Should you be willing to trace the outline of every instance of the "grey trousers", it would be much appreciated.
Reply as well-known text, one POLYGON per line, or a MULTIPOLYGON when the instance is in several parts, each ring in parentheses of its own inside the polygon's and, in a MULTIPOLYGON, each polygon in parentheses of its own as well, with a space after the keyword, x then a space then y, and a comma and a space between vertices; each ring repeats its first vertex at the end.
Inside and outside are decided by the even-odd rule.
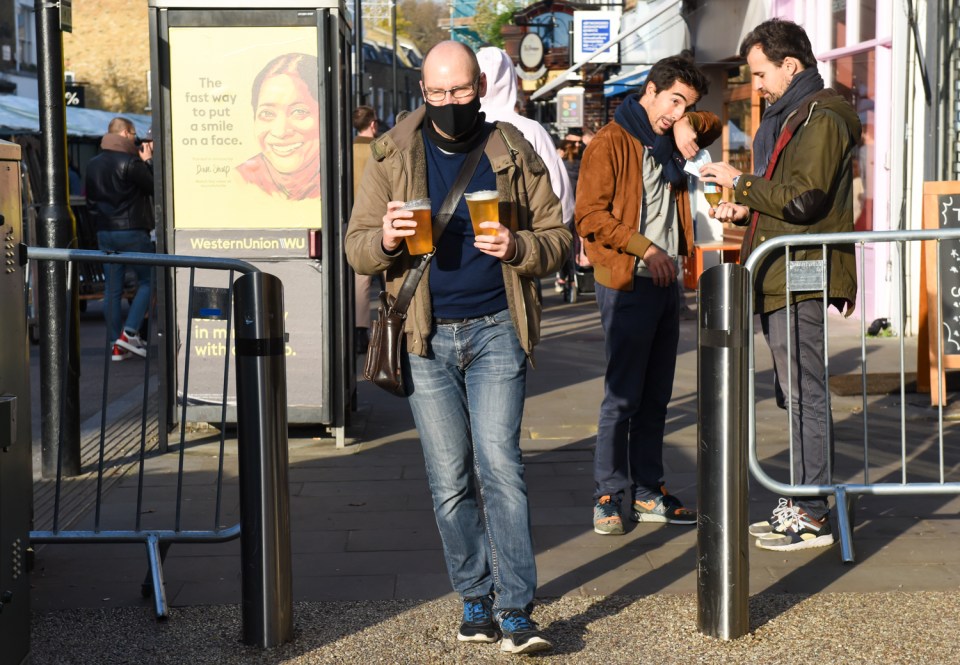
MULTIPOLYGON (((789 395, 793 401, 785 405, 792 415, 794 468, 791 472, 792 481, 796 484, 826 485, 830 483, 829 470, 833 460, 833 418, 827 409, 827 392, 824 358, 824 309, 822 299, 810 299, 790 306, 790 350, 787 338, 787 307, 760 316, 762 330, 772 354, 776 379, 785 398, 789 395), (787 389, 788 363, 792 388, 787 389)), ((794 497, 794 503, 819 520, 828 512, 827 497, 794 497)))

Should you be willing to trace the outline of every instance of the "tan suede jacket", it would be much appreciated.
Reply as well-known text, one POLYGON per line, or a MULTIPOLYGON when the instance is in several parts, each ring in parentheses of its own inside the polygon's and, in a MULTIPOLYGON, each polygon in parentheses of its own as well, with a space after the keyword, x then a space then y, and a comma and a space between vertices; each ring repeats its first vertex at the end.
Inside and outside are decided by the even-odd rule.
MULTIPOLYGON (((501 220, 515 235, 517 251, 513 261, 501 263, 508 304, 521 346, 530 358, 540 336, 541 302, 537 286, 539 278, 560 270, 572 244, 572 236, 563 224, 560 203, 553 191, 543 162, 516 128, 507 123, 496 123, 497 129, 489 138, 484 151, 496 176, 500 202, 501 220)), ((382 221, 389 201, 405 201, 428 197, 425 149, 421 132, 425 113, 423 106, 405 117, 390 131, 372 143, 372 156, 364 171, 345 239, 347 260, 357 273, 364 274, 386 273, 386 291, 397 294, 413 261, 405 246, 395 255, 386 254, 382 245, 382 221)), ((409 307, 405 327, 407 351, 422 356, 428 353, 428 339, 433 326, 428 270, 421 280, 409 307)))
MULTIPOLYGON (((578 233, 584 240, 585 251, 593 265, 595 280, 608 288, 632 291, 637 258, 643 256, 652 242, 638 231, 643 193, 642 162, 644 146, 614 120, 599 130, 582 158, 576 196, 575 220, 578 233)), ((678 250, 681 255, 693 255, 693 221, 686 187, 674 189, 678 222, 678 250)), ((703 149, 721 135, 721 121, 715 114, 707 112, 691 112, 686 114, 698 135, 698 145, 703 149)))

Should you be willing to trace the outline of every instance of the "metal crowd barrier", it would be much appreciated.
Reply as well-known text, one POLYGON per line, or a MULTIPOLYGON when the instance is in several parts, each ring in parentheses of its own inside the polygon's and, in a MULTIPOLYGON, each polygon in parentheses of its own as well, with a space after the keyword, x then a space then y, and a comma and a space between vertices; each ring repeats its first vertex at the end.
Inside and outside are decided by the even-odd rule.
MULTIPOLYGON (((908 465, 919 454, 908 446, 908 434, 917 435, 918 425, 907 426, 904 334, 906 284, 903 270, 890 271, 900 276, 894 286, 899 304, 899 459, 885 449, 880 455, 889 467, 898 467, 898 481, 871 480, 871 424, 867 392, 865 249, 868 245, 893 244, 898 266, 904 266, 907 242, 927 242, 927 252, 934 248, 939 267, 943 241, 960 241, 960 229, 866 232, 782 236, 759 245, 743 266, 726 264, 706 270, 700 283, 698 366, 699 385, 698 424, 699 521, 698 528, 698 622, 701 633, 732 640, 749 632, 748 597, 747 469, 762 486, 780 496, 833 496, 841 557, 846 564, 854 562, 853 529, 853 503, 859 495, 960 495, 960 482, 948 482, 945 463, 943 400, 939 400, 936 439, 937 463, 912 474, 913 478, 935 476, 931 481, 908 480, 908 465), (835 482, 832 459, 835 446, 833 429, 827 427, 829 485, 805 485, 794 482, 792 388, 786 396, 790 482, 776 480, 764 468, 759 458, 756 431, 756 372, 754 334, 754 269, 780 250, 788 263, 786 289, 790 293, 821 291, 824 310, 824 356, 827 413, 831 410, 828 296, 826 285, 830 267, 825 260, 793 261, 791 253, 798 248, 819 248, 823 258, 829 245, 853 245, 859 268, 860 353, 863 469, 861 481, 835 482)), ((937 331, 930 330, 930 344, 936 348, 938 369, 943 367, 941 278, 939 271, 926 279, 935 282, 937 331)), ((787 311, 787 348, 793 353, 789 307, 787 311)), ((788 373, 786 386, 793 384, 788 373)))
MULTIPOLYGON (((900 414, 900 482, 870 482, 869 422, 866 383, 867 376, 866 319, 861 315, 860 338, 861 343, 862 407, 863 481, 859 483, 841 483, 818 486, 779 482, 770 477, 760 464, 757 454, 756 434, 755 363, 754 336, 748 335, 749 376, 747 403, 749 410, 749 469, 759 483, 771 491, 786 496, 834 495, 836 502, 836 518, 843 562, 854 562, 854 553, 849 499, 858 495, 960 494, 960 482, 945 482, 943 403, 939 405, 938 429, 937 433, 939 457, 938 482, 908 482, 907 421, 906 413, 904 335, 899 335, 900 414)), ((752 252, 744 267, 751 273, 769 254, 782 249, 788 261, 791 250, 800 247, 819 246, 824 253, 829 245, 850 244, 856 246, 859 268, 858 308, 861 313, 866 312, 866 295, 864 285, 865 246, 883 243, 896 243, 900 265, 904 265, 905 243, 929 241, 936 245, 937 265, 944 240, 960 240, 960 230, 935 230, 864 232, 786 236, 765 242, 752 252)), ((827 412, 831 408, 829 349, 830 316, 824 316, 824 341, 827 412)), ((938 308, 936 344, 938 357, 942 365, 943 349, 939 334, 943 318, 942 299, 937 297, 938 308)), ((792 394, 787 394, 789 440, 792 440, 792 394)), ((804 283, 795 288, 791 283, 791 271, 787 271, 787 290, 810 290, 804 283)), ((906 293, 903 271, 898 271, 897 293, 906 293)), ((752 285, 747 304, 750 320, 753 314, 753 290, 752 285)), ((905 301, 901 296, 899 318, 905 320, 905 301)), ((833 449, 832 432, 827 428, 828 448, 833 449)), ((825 289, 823 295, 824 312, 828 310, 828 297, 825 289)), ((787 346, 791 351, 789 308, 787 346)), ((794 469, 793 453, 790 447, 790 470, 794 469)), ((821 269, 825 279, 829 269, 825 264, 821 269)), ((939 272, 936 291, 940 292, 939 272)), ((787 385, 792 384, 788 374, 787 385)))
MULTIPOLYGON (((237 391, 237 455, 228 462, 226 431, 226 401, 224 397, 217 451, 218 463, 215 483, 189 483, 184 479, 192 442, 187 440, 186 401, 183 397, 178 444, 168 444, 163 406, 150 399, 151 352, 157 337, 148 328, 142 399, 139 409, 139 432, 133 422, 108 423, 108 395, 112 341, 106 338, 99 440, 81 453, 81 477, 65 477, 63 432, 57 452, 56 475, 44 506, 43 491, 35 491, 39 506, 51 514, 49 528, 30 531, 31 543, 142 543, 147 550, 148 572, 141 590, 144 596, 152 595, 158 620, 168 616, 162 560, 172 544, 220 543, 241 538, 243 641, 264 647, 280 645, 292 638, 292 599, 287 450, 287 412, 282 293, 281 281, 240 260, 139 253, 126 253, 29 247, 26 252, 29 260, 67 262, 69 272, 80 262, 93 262, 148 265, 154 268, 154 283, 159 268, 188 270, 190 287, 185 341, 188 350, 195 309, 211 313, 210 306, 194 308, 194 281, 197 270, 227 271, 226 297, 222 309, 203 316, 226 321, 225 348, 234 350, 237 391), (133 515, 118 516, 117 505, 105 502, 106 490, 136 493, 119 504, 135 506, 133 515), (225 482, 225 464, 236 465, 237 486, 225 482), (225 526, 227 501, 240 508, 234 522, 225 526), (212 514, 201 519, 193 507, 211 503, 212 514), (129 479, 136 472, 135 488, 122 485, 129 479)), ((181 395, 189 395, 189 352, 183 367, 181 395)), ((224 354, 223 395, 227 396, 230 352, 224 354)), ((132 421, 131 412, 110 416, 132 421)), ((63 330, 64 354, 71 334, 63 330)), ((68 285, 76 282, 68 272, 68 285)))

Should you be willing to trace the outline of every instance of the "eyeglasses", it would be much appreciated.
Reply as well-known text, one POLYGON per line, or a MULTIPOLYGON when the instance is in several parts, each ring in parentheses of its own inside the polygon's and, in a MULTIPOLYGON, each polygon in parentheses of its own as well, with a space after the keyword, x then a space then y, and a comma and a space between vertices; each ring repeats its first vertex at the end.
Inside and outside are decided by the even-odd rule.
POLYGON ((475 94, 479 79, 470 84, 459 86, 449 89, 435 89, 423 88, 424 96, 427 101, 432 102, 440 102, 444 101, 448 93, 455 99, 462 99, 467 98, 475 94))

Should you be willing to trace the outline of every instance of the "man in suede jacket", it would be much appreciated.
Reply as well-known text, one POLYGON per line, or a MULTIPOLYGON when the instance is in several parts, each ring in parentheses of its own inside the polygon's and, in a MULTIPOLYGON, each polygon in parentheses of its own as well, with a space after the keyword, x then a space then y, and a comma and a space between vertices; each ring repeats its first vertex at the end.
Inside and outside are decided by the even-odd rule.
POLYGON ((690 112, 690 108, 707 92, 707 80, 694 64, 684 57, 669 57, 654 64, 639 94, 630 95, 618 108, 614 121, 600 129, 583 156, 576 197, 576 225, 594 268, 596 295, 604 331, 607 362, 604 397, 600 411, 594 465, 595 486, 594 531, 605 536, 624 534, 620 505, 624 491, 630 490, 631 518, 639 522, 695 524, 696 512, 687 509, 664 488, 662 450, 667 406, 671 397, 679 335, 676 257, 692 253, 694 232, 683 162, 720 136, 721 124, 715 114, 690 112))

